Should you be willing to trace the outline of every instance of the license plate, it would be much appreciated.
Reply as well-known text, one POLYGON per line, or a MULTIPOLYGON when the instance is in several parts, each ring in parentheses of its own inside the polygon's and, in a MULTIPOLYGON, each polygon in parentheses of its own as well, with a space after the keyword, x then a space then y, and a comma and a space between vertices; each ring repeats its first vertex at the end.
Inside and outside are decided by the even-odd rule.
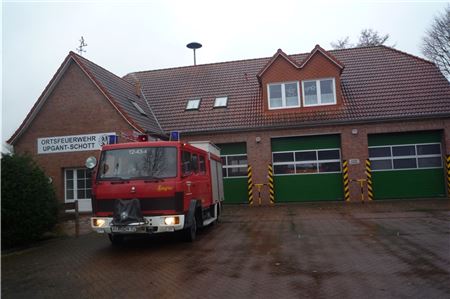
POLYGON ((112 232, 121 233, 128 233, 135 232, 137 231, 136 227, 132 226, 112 226, 111 228, 112 232))

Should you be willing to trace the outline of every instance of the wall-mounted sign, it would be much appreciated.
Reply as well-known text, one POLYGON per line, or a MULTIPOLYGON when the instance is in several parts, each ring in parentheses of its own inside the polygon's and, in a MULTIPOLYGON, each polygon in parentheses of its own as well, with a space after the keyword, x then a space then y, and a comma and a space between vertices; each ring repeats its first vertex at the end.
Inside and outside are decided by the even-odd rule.
POLYGON ((53 137, 37 138, 37 144, 38 154, 62 153, 63 152, 87 151, 92 150, 100 150, 103 145, 107 144, 116 143, 117 139, 116 133, 113 132, 109 133, 90 134, 82 135, 60 136, 53 137))
POLYGON ((352 165, 356 165, 360 164, 360 160, 358 159, 349 159, 349 164, 352 165))

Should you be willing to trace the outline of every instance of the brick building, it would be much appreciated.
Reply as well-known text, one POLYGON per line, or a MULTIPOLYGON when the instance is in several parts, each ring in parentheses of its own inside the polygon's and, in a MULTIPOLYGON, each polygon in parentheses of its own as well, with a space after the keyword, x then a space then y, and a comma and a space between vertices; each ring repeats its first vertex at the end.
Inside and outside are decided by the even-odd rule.
MULTIPOLYGON (((138 133, 145 133, 156 139, 165 139, 170 131, 180 131, 183 141, 210 140, 221 147, 224 165, 225 201, 231 203, 245 203, 247 199, 247 165, 253 166, 253 183, 268 183, 268 165, 273 164, 276 202, 335 200, 361 200, 359 179, 366 179, 366 160, 370 161, 374 200, 388 199, 445 197, 447 193, 446 158, 450 153, 450 85, 434 64, 406 53, 383 46, 327 51, 317 45, 310 53, 288 55, 279 49, 272 57, 131 73, 121 78, 71 51, 22 124, 8 142, 14 146, 15 152, 32 154, 52 179, 59 198, 66 201, 79 199, 83 210, 90 210, 90 188, 89 173, 83 166, 87 156, 98 155, 101 144, 118 137, 118 142, 126 142, 138 133)), ((262 188, 263 202, 268 203, 267 188, 262 188)))

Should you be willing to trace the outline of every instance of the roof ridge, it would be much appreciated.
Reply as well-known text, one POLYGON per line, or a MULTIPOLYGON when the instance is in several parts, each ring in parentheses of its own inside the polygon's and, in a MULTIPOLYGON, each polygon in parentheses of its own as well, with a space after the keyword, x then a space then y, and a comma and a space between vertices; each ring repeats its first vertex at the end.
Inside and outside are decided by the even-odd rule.
POLYGON ((89 62, 107 72, 111 74, 116 77, 122 81, 127 83, 128 84, 132 87, 134 88, 135 86, 130 82, 117 75, 103 67, 84 57, 72 51, 70 51, 69 54, 73 56, 74 56, 75 54, 76 58, 80 58, 89 62))
MULTIPOLYGON (((267 57, 254 58, 246 59, 239 59, 227 61, 209 63, 193 65, 164 68, 159 69, 147 70, 137 71, 128 73, 122 77, 126 77, 132 74, 140 73, 155 72, 161 71, 174 70, 178 69, 199 67, 215 65, 232 63, 237 62, 262 60, 267 59, 269 59, 273 56, 267 57)), ((286 54, 288 56, 292 56, 287 54, 286 54)))
POLYGON ((384 45, 380 45, 376 47, 383 47, 389 50, 403 54, 411 57, 421 61, 424 62, 429 63, 433 65, 436 65, 433 62, 420 57, 403 51, 396 49, 395 48, 384 45))

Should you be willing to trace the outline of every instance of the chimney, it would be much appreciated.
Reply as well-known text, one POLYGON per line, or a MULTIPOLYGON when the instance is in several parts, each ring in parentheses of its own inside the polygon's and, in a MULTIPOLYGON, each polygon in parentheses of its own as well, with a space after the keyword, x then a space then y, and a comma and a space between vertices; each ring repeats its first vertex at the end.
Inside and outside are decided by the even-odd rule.
POLYGON ((140 98, 141 96, 141 85, 140 81, 136 81, 135 88, 135 92, 136 96, 140 98))

